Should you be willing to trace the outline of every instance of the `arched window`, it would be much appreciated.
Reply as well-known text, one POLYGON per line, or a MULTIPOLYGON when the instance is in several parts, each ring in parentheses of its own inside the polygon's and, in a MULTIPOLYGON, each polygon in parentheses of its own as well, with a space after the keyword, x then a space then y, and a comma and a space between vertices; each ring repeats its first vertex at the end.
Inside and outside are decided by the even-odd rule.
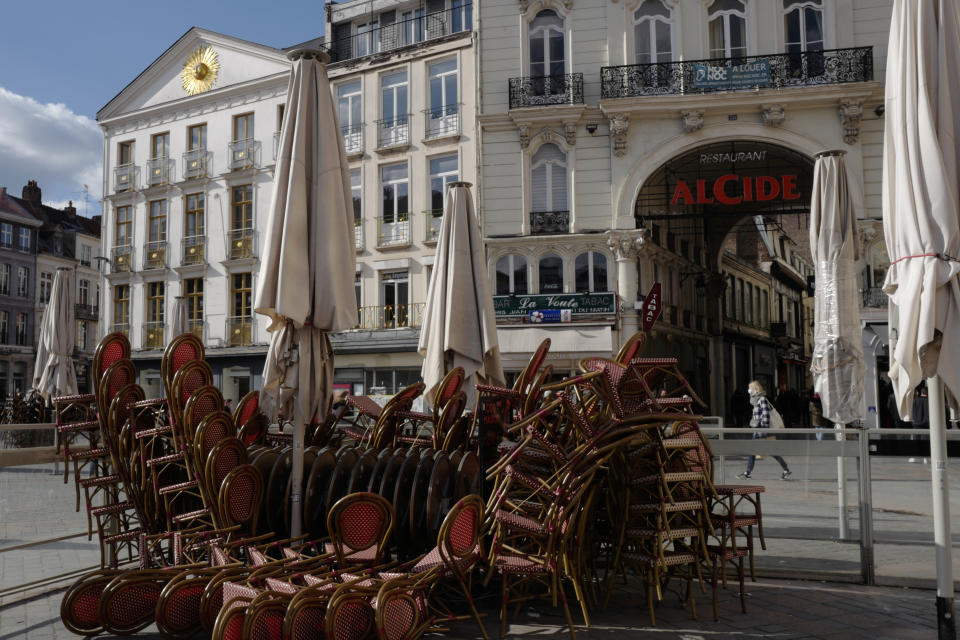
POLYGON ((521 295, 528 294, 527 262, 525 257, 519 254, 511 254, 498 259, 496 267, 496 295, 503 295, 516 294, 521 295))
POLYGON ((607 259, 603 253, 597 252, 586 252, 577 256, 575 260, 575 291, 580 292, 603 292, 608 290, 607 259))
POLYGON ((739 58, 747 55, 746 19, 746 9, 743 0, 714 0, 708 8, 710 58, 739 58))
POLYGON ((540 259, 539 264, 539 290, 540 294, 559 293, 563 291, 563 261, 561 257, 555 254, 547 254, 540 259))
POLYGON ((530 60, 530 76, 537 77, 565 74, 565 51, 563 19, 554 11, 547 9, 539 12, 531 22, 529 26, 530 60))
POLYGON ((543 144, 534 155, 531 162, 532 192, 532 211, 538 212, 569 211, 568 202, 567 175, 567 156, 556 144, 543 144))
POLYGON ((636 64, 665 63, 672 61, 671 11, 659 0, 644 0, 634 14, 634 47, 636 64))
POLYGON ((807 51, 822 51, 824 47, 824 38, 822 0, 783 0, 785 32, 785 47, 787 53, 799 53, 807 51))

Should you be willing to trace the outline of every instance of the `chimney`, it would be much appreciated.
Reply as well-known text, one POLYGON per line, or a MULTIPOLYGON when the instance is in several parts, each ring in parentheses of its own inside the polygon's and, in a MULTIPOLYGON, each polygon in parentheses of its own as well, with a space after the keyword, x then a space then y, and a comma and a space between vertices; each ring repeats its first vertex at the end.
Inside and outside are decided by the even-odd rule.
POLYGON ((40 188, 35 180, 31 180, 23 187, 22 194, 22 199, 29 203, 32 207, 37 208, 41 207, 42 194, 40 188))
POLYGON ((77 214, 76 209, 72 204, 72 199, 64 209, 63 207, 63 212, 68 215, 75 218, 77 214))

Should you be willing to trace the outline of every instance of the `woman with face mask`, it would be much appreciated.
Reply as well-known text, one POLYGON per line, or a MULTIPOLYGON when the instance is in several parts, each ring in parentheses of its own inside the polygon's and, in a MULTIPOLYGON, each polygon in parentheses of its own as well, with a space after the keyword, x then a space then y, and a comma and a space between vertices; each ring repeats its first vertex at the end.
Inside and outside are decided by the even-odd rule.
MULTIPOLYGON (((753 411, 750 426, 755 428, 770 429, 771 405, 765 394, 764 388, 757 380, 749 382, 748 391, 753 411)), ((756 455, 749 455, 746 470, 736 477, 750 479, 756 460, 756 455)), ((787 464, 781 456, 776 455, 772 457, 779 463, 783 470, 781 476, 784 480, 792 475, 787 464)), ((757 439, 767 437, 759 433, 754 433, 752 438, 757 439)))

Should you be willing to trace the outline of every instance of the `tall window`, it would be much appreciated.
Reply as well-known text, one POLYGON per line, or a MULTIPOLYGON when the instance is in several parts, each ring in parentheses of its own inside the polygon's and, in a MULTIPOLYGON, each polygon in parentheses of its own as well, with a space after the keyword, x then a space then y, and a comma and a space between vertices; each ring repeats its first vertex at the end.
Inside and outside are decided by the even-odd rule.
POLYGON ((362 131, 363 127, 361 82, 358 80, 338 86, 337 90, 338 104, 338 116, 344 138, 345 149, 348 154, 362 151, 362 131))
POLYGON ((166 241, 167 227, 167 200, 157 200, 149 202, 148 242, 153 243, 166 241))
POLYGON ((129 204, 116 207, 115 238, 114 247, 122 247, 131 246, 133 237, 132 232, 132 208, 129 204))
POLYGON ((0 295, 9 295, 10 287, 10 274, 11 272, 9 264, 0 264, 0 295))
POLYGON ((18 295, 25 298, 29 297, 29 268, 22 266, 18 268, 18 295))
POLYGON ((459 132, 457 72, 457 62, 456 58, 452 58, 431 64, 428 69, 429 79, 430 101, 429 116, 426 125, 426 133, 428 137, 452 134, 459 132))
POLYGON ((253 229, 253 185, 241 185, 232 188, 232 230, 253 229))
POLYGON ((424 19, 425 13, 423 8, 415 8, 401 13, 401 44, 407 45, 423 41, 425 36, 425 24, 424 19))
POLYGON ((134 163, 134 141, 118 142, 118 166, 130 165, 134 163))
POLYGON ((401 70, 386 74, 381 77, 381 126, 378 136, 378 145, 385 146, 409 142, 408 113, 408 87, 406 70, 401 70))
POLYGON ((253 138, 254 132, 254 113, 235 115, 233 119, 232 139, 234 142, 241 141, 253 138))
POLYGON ((378 21, 374 20, 367 23, 361 23, 356 25, 356 36, 354 39, 354 57, 360 57, 376 52, 378 43, 377 36, 378 21))
POLYGON ((637 64, 662 63, 667 63, 672 61, 671 13, 661 0, 645 0, 634 13, 634 42, 635 60, 637 64))
POLYGON ((382 220, 384 224, 390 224, 408 220, 409 193, 408 168, 406 163, 391 165, 381 166, 381 183, 383 196, 382 209, 382 220))
POLYGON ((531 166, 532 188, 532 203, 534 212, 568 211, 567 164, 566 154, 555 144, 543 144, 532 158, 531 166))
POLYGON ((80 279, 78 285, 78 294, 77 303, 81 305, 90 305, 90 281, 86 279, 80 279))
POLYGON ((362 219, 362 191, 361 170, 355 169, 350 172, 351 186, 351 192, 353 209, 355 224, 358 225, 362 219))
POLYGON ((146 312, 146 321, 152 323, 162 323, 164 319, 165 295, 165 282, 148 282, 147 287, 146 312))
POLYGON ((251 299, 252 295, 252 273, 238 273, 232 275, 232 316, 240 318, 249 318, 252 313, 251 299))
POLYGON ((92 261, 92 247, 89 245, 82 245, 81 250, 81 258, 80 263, 84 266, 90 266, 92 261))
POLYGON ((51 272, 41 272, 39 276, 39 295, 41 304, 45 304, 49 302, 51 296, 53 275, 51 272))
POLYGON ((558 293, 563 291, 563 261, 561 257, 555 254, 549 254, 542 257, 539 262, 539 288, 541 294, 558 293))
POLYGON ((207 144, 207 127, 206 123, 189 126, 187 132, 187 147, 188 151, 206 150, 207 144))
POLYGON ((785 47, 787 53, 798 53, 806 51, 818 51, 824 49, 823 23, 822 0, 783 0, 785 27, 785 47))
POLYGON ((77 324, 77 348, 84 352, 87 348, 88 328, 88 323, 81 319, 77 324))
POLYGON ((27 344, 27 313, 18 313, 16 317, 16 345, 23 346, 27 344))
POLYGON ((202 324, 204 311, 204 282, 203 278, 191 278, 183 280, 183 288, 187 310, 187 317, 191 329, 202 324))
POLYGON ((191 238, 204 235, 205 231, 205 197, 203 193, 190 194, 185 197, 184 237, 191 238))
POLYGON ((362 278, 360 272, 355 272, 355 291, 357 306, 359 310, 362 306, 362 278))
POLYGON ((472 29, 472 0, 451 0, 452 28, 452 33, 457 33, 463 31, 468 31, 472 29))
POLYGON ((740 58, 747 55, 746 17, 746 9, 743 0, 714 0, 708 8, 710 58, 740 58))
POLYGON ((19 231, 18 243, 18 247, 20 251, 25 252, 29 252, 31 247, 31 234, 29 229, 21 227, 19 231))
POLYGON ((450 183, 458 180, 458 159, 456 155, 451 155, 431 159, 429 164, 430 170, 430 207, 434 215, 442 215, 445 194, 450 183))
POLYGON ((9 248, 13 246, 13 225, 5 222, 0 224, 0 247, 9 248))
POLYGON ((151 158, 156 160, 168 158, 169 154, 169 141, 170 139, 169 132, 153 135, 151 139, 151 158))
POLYGON ((113 286, 113 316, 114 324, 124 326, 129 325, 130 295, 130 286, 126 284, 113 286))
POLYGON ((607 257, 601 252, 586 252, 577 256, 575 260, 575 288, 577 292, 603 292, 608 290, 607 269, 607 257))
POLYGON ((526 258, 519 254, 511 254, 498 259, 496 267, 496 295, 506 295, 510 294, 525 295, 529 292, 528 286, 527 263, 526 258))
POLYGON ((9 311, 0 311, 0 344, 9 344, 9 336, 8 332, 9 328, 9 311))
POLYGON ((408 294, 409 290, 408 271, 396 271, 394 272, 381 272, 381 297, 383 309, 383 328, 392 328, 408 326, 408 294))
POLYGON ((534 77, 553 76, 565 74, 565 49, 563 20, 554 10, 544 10, 539 12, 529 26, 530 66, 530 75, 534 77))

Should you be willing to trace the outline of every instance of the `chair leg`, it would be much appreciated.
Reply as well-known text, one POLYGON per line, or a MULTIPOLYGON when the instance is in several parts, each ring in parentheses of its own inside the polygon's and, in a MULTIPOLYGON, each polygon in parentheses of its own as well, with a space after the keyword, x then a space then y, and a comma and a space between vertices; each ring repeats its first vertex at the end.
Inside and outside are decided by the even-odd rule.
POLYGON ((576 640, 575 627, 571 615, 566 596, 561 583, 559 584, 560 598, 563 605, 564 611, 570 634, 572 640, 576 640))
POLYGON ((466 598, 471 611, 471 614, 475 620, 483 636, 484 640, 489 640, 481 617, 475 606, 471 590, 458 576, 458 580, 460 583, 461 590, 466 598))
POLYGON ((654 588, 653 581, 654 572, 652 568, 648 568, 646 573, 647 573, 646 587, 648 608, 652 627, 656 625, 654 607, 654 588))
POLYGON ((719 621, 718 598, 718 564, 721 559, 720 556, 714 555, 711 560, 711 570, 712 604, 714 617, 714 621, 719 621))
POLYGON ((744 572, 743 558, 741 556, 738 560, 738 565, 737 567, 738 571, 739 589, 740 587, 739 595, 742 613, 747 614, 745 597, 744 572))
POLYGON ((502 599, 500 619, 500 638, 503 639, 506 633, 508 609, 509 605, 508 578, 505 572, 501 574, 502 582, 502 599))

